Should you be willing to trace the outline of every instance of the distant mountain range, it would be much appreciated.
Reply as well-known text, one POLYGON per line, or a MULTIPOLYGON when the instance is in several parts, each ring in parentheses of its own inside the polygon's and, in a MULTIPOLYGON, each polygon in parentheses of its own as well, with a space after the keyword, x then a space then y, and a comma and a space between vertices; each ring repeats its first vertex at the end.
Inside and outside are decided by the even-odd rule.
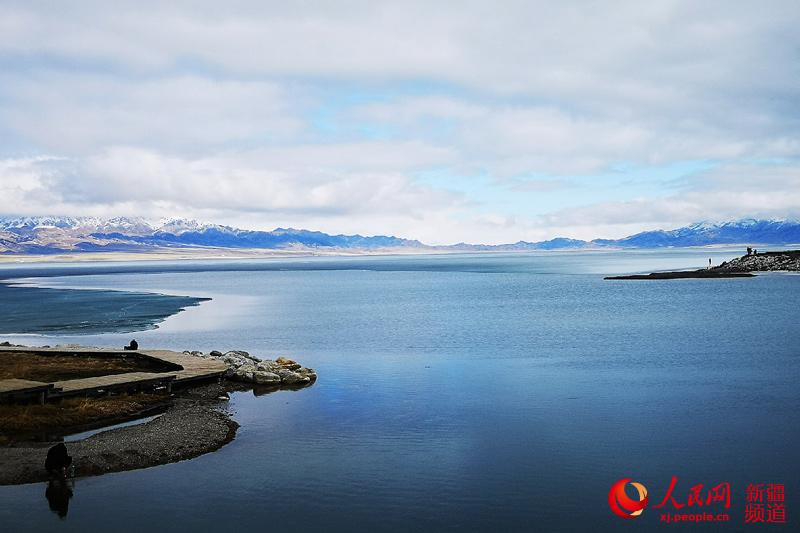
POLYGON ((58 254, 72 252, 120 251, 135 252, 188 248, 287 250, 306 251, 378 251, 382 250, 457 251, 496 251, 679 247, 727 244, 763 245, 800 244, 800 222, 750 219, 724 223, 700 223, 668 231, 660 230, 643 232, 620 239, 597 239, 590 241, 560 238, 537 242, 520 241, 512 244, 486 245, 461 243, 447 246, 428 246, 419 241, 390 236, 332 235, 321 232, 279 227, 272 231, 247 230, 183 219, 169 219, 153 224, 143 219, 120 217, 111 218, 42 216, 38 217, 0 217, 0 254, 58 254))

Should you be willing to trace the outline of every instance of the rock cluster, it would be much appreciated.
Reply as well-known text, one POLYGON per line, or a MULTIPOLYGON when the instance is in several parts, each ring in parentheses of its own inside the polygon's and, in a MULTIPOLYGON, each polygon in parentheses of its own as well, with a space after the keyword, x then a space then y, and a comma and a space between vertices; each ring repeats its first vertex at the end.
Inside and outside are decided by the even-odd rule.
POLYGON ((197 351, 184 351, 183 354, 206 358, 211 358, 224 362, 228 367, 224 377, 234 380, 260 385, 285 385, 300 386, 309 384, 315 381, 317 376, 313 369, 304 367, 292 360, 284 357, 279 357, 275 360, 263 360, 251 355, 247 351, 234 350, 223 353, 215 350, 207 354, 197 351))
POLYGON ((715 269, 719 270, 741 272, 774 271, 800 271, 800 251, 785 251, 783 252, 764 252, 756 254, 743 256, 721 264, 715 269))

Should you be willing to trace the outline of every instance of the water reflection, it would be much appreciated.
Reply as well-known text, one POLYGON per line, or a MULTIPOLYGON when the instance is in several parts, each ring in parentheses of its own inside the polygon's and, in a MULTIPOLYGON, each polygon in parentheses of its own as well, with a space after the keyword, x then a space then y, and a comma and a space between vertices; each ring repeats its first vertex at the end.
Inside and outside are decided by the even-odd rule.
POLYGON ((62 478, 54 478, 49 481, 46 489, 45 494, 50 510, 59 516, 60 519, 65 520, 68 512, 69 502, 73 495, 74 487, 74 480, 62 478))
POLYGON ((281 391, 299 391, 313 386, 316 382, 316 380, 309 383, 295 384, 290 385, 286 384, 270 385, 261 385, 230 381, 226 383, 227 389, 232 392, 249 392, 258 397, 281 391))

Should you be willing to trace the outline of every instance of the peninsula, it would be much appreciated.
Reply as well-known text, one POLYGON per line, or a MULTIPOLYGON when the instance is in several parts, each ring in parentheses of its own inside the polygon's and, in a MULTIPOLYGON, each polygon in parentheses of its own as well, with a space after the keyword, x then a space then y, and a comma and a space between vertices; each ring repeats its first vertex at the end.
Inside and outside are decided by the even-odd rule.
POLYGON ((700 278, 728 278, 753 277, 755 272, 783 271, 788 272, 800 272, 800 250, 790 250, 788 251, 766 252, 753 252, 711 268, 685 271, 670 271, 645 274, 614 276, 605 277, 606 280, 654 280, 700 278))
POLYGON ((0 343, 0 486, 48 480, 48 474, 42 466, 49 447, 71 435, 83 435, 68 444, 75 476, 89 476, 148 467, 192 458, 218 449, 233 439, 239 426, 231 417, 226 405, 230 392, 248 390, 258 395, 284 389, 296 390, 313 384, 317 376, 315 371, 286 358, 262 359, 240 350, 203 352, 191 351, 94 349, 79 346, 35 347, 0 343))

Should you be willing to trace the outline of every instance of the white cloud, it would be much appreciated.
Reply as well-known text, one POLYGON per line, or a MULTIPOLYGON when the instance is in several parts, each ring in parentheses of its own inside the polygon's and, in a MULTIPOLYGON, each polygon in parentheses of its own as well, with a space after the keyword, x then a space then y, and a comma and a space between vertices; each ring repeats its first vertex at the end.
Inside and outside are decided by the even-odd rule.
POLYGON ((416 144, 394 145, 374 142, 326 147, 316 146, 228 153, 196 158, 164 156, 157 151, 126 147, 115 147, 95 156, 74 160, 43 158, 4 161, 0 167, 0 181, 7 193, 16 189, 16 197, 25 203, 42 206, 39 200, 45 190, 49 201, 73 211, 87 205, 104 206, 109 210, 124 204, 137 205, 150 210, 156 205, 178 210, 239 211, 274 216, 279 213, 326 214, 354 216, 372 213, 390 213, 415 216, 422 211, 456 205, 460 202, 458 196, 415 184, 410 178, 393 170, 401 157, 407 167, 426 165, 448 155, 416 144))
POLYGON ((720 222, 750 217, 761 218, 791 218, 800 219, 800 163, 767 165, 741 164, 723 166, 691 176, 680 193, 658 198, 642 198, 631 201, 598 203, 575 208, 558 210, 540 218, 541 225, 556 229, 564 234, 588 239, 600 236, 616 238, 646 229, 665 229, 700 221, 720 222))
POLYGON ((460 151, 461 166, 467 171, 481 169, 498 178, 511 178, 533 173, 556 175, 583 174, 605 171, 615 163, 663 164, 677 160, 728 159, 762 157, 784 157, 800 154, 800 138, 786 136, 783 132, 773 136, 755 136, 749 131, 731 130, 722 125, 697 121, 675 124, 669 123, 659 124, 646 117, 636 120, 610 116, 570 113, 557 108, 538 105, 500 105, 482 104, 446 97, 413 97, 391 102, 367 104, 352 111, 354 117, 380 124, 391 124, 400 130, 405 137, 428 138, 430 142, 443 142, 460 151), (437 121, 442 121, 442 128, 430 127, 437 121), (446 131, 446 140, 442 139, 441 130, 446 131))
MULTIPOLYGON (((322 168, 304 172, 300 161, 307 160, 296 147, 291 154, 253 152, 196 159, 165 157, 154 151, 119 147, 84 161, 42 158, 0 160, 0 195, 4 200, 6 213, 29 215, 47 213, 106 216, 113 214, 156 219, 176 214, 253 229, 272 229, 280 225, 347 233, 381 233, 422 238, 431 243, 445 243, 454 235, 468 236, 468 226, 454 221, 463 203, 461 196, 418 185, 406 176, 382 169, 382 155, 389 161, 398 156, 379 144, 365 144, 329 150, 334 160, 346 154, 371 153, 371 161, 362 161, 346 176, 330 175, 322 168), (365 225, 380 231, 365 231, 365 225)), ((325 159, 312 147, 309 153, 317 163, 323 163, 325 159)), ((409 147, 404 155, 411 158, 414 147, 409 147)), ((422 153, 420 162, 431 156, 422 153)))
POLYGON ((0 144, 3 148, 0 186, 7 208, 15 211, 172 214, 247 221, 249 226, 295 225, 333 231, 394 232, 435 242, 461 240, 497 242, 565 235, 595 237, 588 231, 628 231, 713 217, 796 215, 799 203, 793 163, 800 155, 799 87, 795 65, 800 44, 800 3, 775 1, 768 6, 744 3, 680 1, 602 3, 506 2, 251 2, 85 2, 70 4, 31 1, 0 4, 0 144), (683 183, 643 191, 639 198, 626 197, 565 209, 570 191, 588 196, 597 185, 576 178, 626 165, 639 168, 685 161, 712 161, 719 173, 687 177, 683 183), (546 210, 523 214, 504 205, 509 195, 548 199, 546 210), (429 170, 456 177, 432 187, 414 177, 429 170), (488 177, 492 194, 461 195, 488 177), (787 160, 785 175, 753 160, 787 160), (29 154, 51 154, 59 159, 32 159, 29 154))
POLYGON ((47 150, 80 154, 91 153, 103 147, 123 144, 156 147, 162 150, 190 152, 250 142, 254 139, 281 140, 296 136, 305 126, 291 105, 302 106, 302 99, 288 94, 286 88, 271 82, 220 81, 194 76, 176 76, 131 80, 105 75, 81 75, 49 71, 39 71, 22 76, 0 75, 6 96, 0 103, 0 121, 23 137, 47 150))

